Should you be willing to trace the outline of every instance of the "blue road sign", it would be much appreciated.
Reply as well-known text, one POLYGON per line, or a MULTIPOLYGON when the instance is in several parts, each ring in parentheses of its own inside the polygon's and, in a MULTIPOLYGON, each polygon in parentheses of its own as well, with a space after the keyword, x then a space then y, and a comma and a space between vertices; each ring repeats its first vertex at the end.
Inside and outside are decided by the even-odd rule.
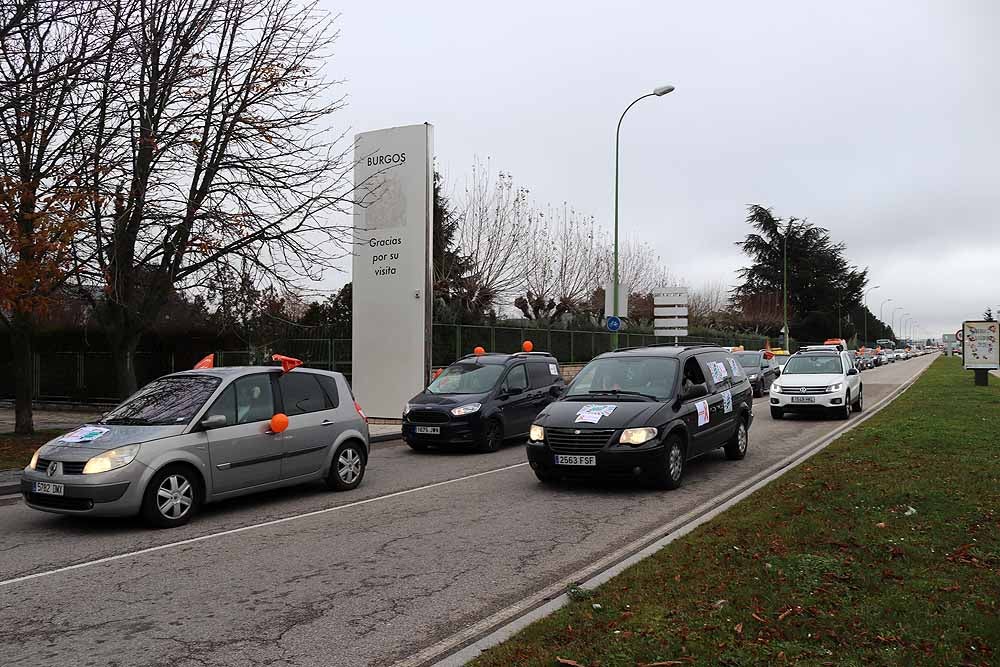
POLYGON ((611 316, 607 318, 607 329, 612 332, 620 331, 621 325, 621 319, 615 316, 611 316))

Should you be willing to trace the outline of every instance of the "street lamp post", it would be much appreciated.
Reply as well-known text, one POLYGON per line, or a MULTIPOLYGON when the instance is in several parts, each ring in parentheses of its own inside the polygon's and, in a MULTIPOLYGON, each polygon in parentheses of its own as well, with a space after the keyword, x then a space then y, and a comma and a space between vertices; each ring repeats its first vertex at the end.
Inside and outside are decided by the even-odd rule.
POLYGON ((864 292, 863 297, 863 306, 864 328, 864 340, 863 345, 868 346, 867 329, 868 311, 866 303, 867 296, 870 292, 880 288, 881 286, 877 285, 870 288, 864 292))
POLYGON ((884 310, 883 310, 886 303, 893 301, 892 297, 887 299, 885 300, 881 303, 880 310, 880 314, 879 318, 880 322, 882 322, 884 327, 884 310))
MULTIPOLYGON (((614 213, 614 247, 613 270, 613 315, 617 316, 619 311, 619 156, 620 130, 622 122, 626 114, 637 102, 648 97, 655 96, 661 97, 673 91, 675 86, 665 85, 656 88, 650 93, 641 96, 628 105, 620 116, 616 132, 615 157, 615 190, 614 213)), ((614 331, 611 337, 612 348, 618 348, 618 332, 614 331)))
POLYGON ((785 234, 783 240, 783 313, 785 340, 784 341, 784 349, 786 353, 790 353, 789 338, 790 335, 788 323, 788 288, 787 265, 787 242, 792 226, 792 220, 789 219, 785 234))
POLYGON ((900 324, 900 328, 903 335, 904 341, 906 338, 906 329, 904 321, 908 319, 911 313, 906 312, 901 315, 900 324))
POLYGON ((896 334, 895 329, 895 314, 897 310, 902 310, 905 308, 897 306, 893 310, 891 314, 890 329, 895 337, 896 334))

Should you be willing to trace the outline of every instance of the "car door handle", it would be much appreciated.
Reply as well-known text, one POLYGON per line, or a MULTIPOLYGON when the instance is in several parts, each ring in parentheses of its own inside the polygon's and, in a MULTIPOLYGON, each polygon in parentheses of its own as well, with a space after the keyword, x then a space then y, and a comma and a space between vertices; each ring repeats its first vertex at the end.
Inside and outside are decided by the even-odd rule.
POLYGON ((326 419, 325 418, 322 422, 322 425, 325 426, 333 425, 334 423, 333 421, 326 419))

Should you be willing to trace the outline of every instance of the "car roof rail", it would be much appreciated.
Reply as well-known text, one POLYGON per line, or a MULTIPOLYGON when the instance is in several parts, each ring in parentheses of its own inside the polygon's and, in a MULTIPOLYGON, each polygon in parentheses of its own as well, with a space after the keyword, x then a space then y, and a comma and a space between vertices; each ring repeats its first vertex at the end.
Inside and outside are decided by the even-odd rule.
POLYGON ((682 350, 686 350, 700 348, 722 348, 718 344, 712 343, 696 343, 686 344, 664 343, 653 343, 655 344, 617 348, 610 351, 615 352, 626 351, 649 348, 670 347, 675 347, 682 350))
POLYGON ((553 354, 549 352, 539 351, 526 352, 522 351, 523 352, 517 352, 512 354, 511 356, 539 356, 550 357, 554 358, 553 354))

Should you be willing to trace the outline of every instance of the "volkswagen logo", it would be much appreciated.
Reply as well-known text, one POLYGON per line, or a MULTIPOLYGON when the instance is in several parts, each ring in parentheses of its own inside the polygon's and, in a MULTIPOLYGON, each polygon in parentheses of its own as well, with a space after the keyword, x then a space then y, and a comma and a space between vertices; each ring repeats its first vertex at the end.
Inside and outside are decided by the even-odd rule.
POLYGON ((805 387, 801 387, 800 389, 800 393, 804 394, 807 393, 807 388, 805 387))
POLYGON ((47 476, 52 477, 57 473, 58 469, 58 463, 55 461, 51 461, 47 467, 46 472, 47 476))

